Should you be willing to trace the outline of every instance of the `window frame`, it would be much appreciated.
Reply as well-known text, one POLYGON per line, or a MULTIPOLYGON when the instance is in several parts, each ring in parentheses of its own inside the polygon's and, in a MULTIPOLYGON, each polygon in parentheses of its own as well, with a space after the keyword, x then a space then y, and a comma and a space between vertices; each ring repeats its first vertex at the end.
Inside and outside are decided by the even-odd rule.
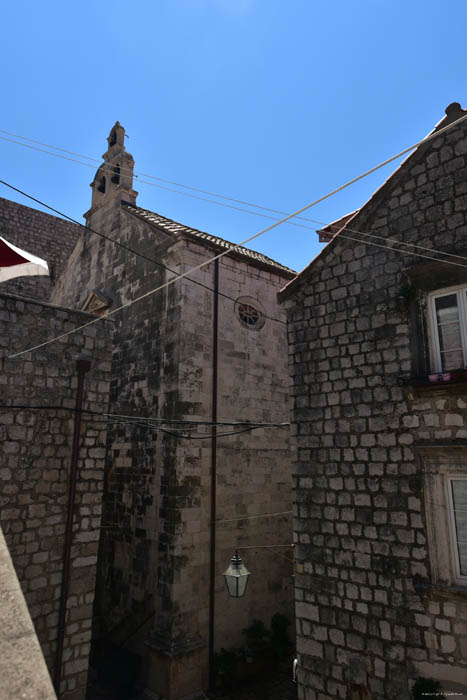
POLYGON ((243 296, 236 300, 235 305, 234 312, 238 322, 242 328, 254 331, 258 331, 262 329, 265 324, 266 318, 265 310, 258 300, 252 297, 243 296), (242 319, 240 315, 240 310, 242 306, 251 306, 258 314, 258 322, 255 324, 249 324, 242 319))
POLYGON ((440 373, 453 371, 467 368, 467 285, 464 284, 433 291, 428 294, 428 307, 429 327, 430 349, 430 355, 432 371, 440 373), (436 308, 436 299, 456 294, 463 357, 464 367, 452 368, 452 370, 443 370, 442 366, 436 308))
POLYGON ((467 596, 467 577, 459 575, 456 547, 454 540, 451 518, 452 509, 450 505, 449 479, 467 479, 467 458, 465 446, 447 447, 426 446, 415 448, 417 458, 420 462, 421 470, 424 475, 424 482, 423 489, 426 523, 427 544, 431 575, 431 583, 434 587, 453 588, 467 596))
POLYGON ((449 536, 451 547, 451 551, 453 563, 453 576, 454 582, 458 585, 467 587, 467 574, 462 574, 460 570, 460 560, 457 535, 457 531, 454 512, 454 507, 451 481, 467 481, 467 475, 449 473, 445 475, 446 497, 446 504, 449 528, 449 536))

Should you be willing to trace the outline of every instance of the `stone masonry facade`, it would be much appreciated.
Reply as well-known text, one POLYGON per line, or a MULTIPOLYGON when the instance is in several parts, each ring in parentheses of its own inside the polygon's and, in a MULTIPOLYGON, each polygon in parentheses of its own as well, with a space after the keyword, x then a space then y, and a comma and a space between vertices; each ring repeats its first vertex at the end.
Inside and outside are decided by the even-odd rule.
MULTIPOLYGON (((139 425, 109 424, 106 451, 106 470, 96 598, 94 637, 128 648, 142 659, 141 681, 151 692, 170 700, 187 696, 208 686, 210 507, 212 455, 211 426, 196 426, 195 421, 211 422, 213 414, 213 364, 214 264, 208 266, 112 316, 113 326, 110 412, 167 421, 159 426, 174 433, 182 427, 173 421, 194 421, 183 438, 139 425)), ((229 600, 222 575, 237 547, 292 543, 291 510, 291 482, 288 458, 288 426, 271 430, 263 429, 217 438, 217 519, 229 521, 217 526, 214 648, 244 645, 242 630, 258 618, 269 626, 272 615, 282 612, 293 622, 292 564, 261 549, 243 556, 252 573, 245 599, 229 600)), ((52 295, 53 302, 81 309, 96 289, 107 299, 111 310, 165 283, 174 274, 203 263, 230 244, 136 206, 136 194, 132 189, 132 158, 124 151, 123 130, 117 123, 109 138, 109 149, 93 183, 92 205, 86 216, 88 226, 152 258, 148 261, 88 231, 82 234, 52 295), (125 161, 126 180, 107 176, 125 161)), ((278 307, 277 292, 295 273, 253 251, 234 251, 219 261, 219 291, 217 420, 286 423, 289 417, 285 313, 278 307), (264 324, 252 330, 238 319, 239 302, 251 303, 263 313, 264 324)), ((218 433, 231 432, 232 428, 220 426, 218 433)))
MULTIPOLYGON (((16 572, 21 585, 50 674, 54 673, 59 602, 62 578, 65 528, 77 382, 76 361, 82 357, 91 359, 91 368, 84 378, 84 410, 99 412, 107 410, 110 378, 109 345, 109 321, 102 322, 38 350, 12 359, 7 357, 93 319, 90 315, 11 294, 0 293, 0 359, 2 370, 0 377, 2 404, 24 408, 0 408, 0 433, 3 449, 0 456, 1 514, 0 521, 16 572)), ((71 574, 67 608, 60 698, 70 700, 85 700, 99 536, 100 531, 107 422, 101 418, 87 413, 82 415, 82 422, 71 554, 71 574)))
MULTIPOLYGON (((411 682, 419 676, 436 678, 445 690, 467 692, 467 587, 455 585, 443 562, 449 548, 442 545, 439 533, 446 529, 446 510, 440 477, 449 466, 465 476, 467 469, 467 384, 454 380, 432 384, 426 302, 428 292, 467 283, 464 268, 417 257, 416 252, 442 260, 450 254, 467 255, 467 129, 465 122, 417 149, 308 267, 279 296, 287 311, 289 327, 289 359, 293 396, 292 425, 296 560, 295 594, 297 629, 299 700, 330 700, 368 696, 375 700, 408 700, 411 682), (437 252, 399 246, 396 242, 411 243, 437 252), (384 245, 384 239, 395 240, 384 248, 371 245, 372 240, 384 245), (367 238, 364 233, 381 236, 383 240, 367 238)), ((439 128, 467 114, 453 103, 439 128)))

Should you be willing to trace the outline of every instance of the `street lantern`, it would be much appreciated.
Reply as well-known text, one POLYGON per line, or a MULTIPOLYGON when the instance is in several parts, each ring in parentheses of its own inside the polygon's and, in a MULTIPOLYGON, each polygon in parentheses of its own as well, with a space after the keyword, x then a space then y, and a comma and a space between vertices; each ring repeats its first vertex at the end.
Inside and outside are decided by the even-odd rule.
POLYGON ((249 574, 249 572, 244 565, 240 556, 236 553, 232 558, 229 566, 223 575, 224 575, 228 591, 231 597, 240 597, 244 596, 246 590, 249 574))

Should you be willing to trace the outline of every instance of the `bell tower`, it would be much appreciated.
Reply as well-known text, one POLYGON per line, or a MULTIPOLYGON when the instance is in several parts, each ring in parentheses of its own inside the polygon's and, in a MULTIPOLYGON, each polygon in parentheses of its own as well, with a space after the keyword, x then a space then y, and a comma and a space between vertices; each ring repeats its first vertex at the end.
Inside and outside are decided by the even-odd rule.
POLYGON ((98 210, 111 202, 119 206, 122 201, 135 205, 138 192, 133 190, 133 180, 134 160, 131 154, 126 151, 124 142, 125 136, 125 131, 122 125, 117 121, 112 128, 107 139, 108 147, 102 157, 104 161, 97 171, 91 186, 92 190, 92 199, 91 208, 84 215, 89 226, 93 214, 98 210))

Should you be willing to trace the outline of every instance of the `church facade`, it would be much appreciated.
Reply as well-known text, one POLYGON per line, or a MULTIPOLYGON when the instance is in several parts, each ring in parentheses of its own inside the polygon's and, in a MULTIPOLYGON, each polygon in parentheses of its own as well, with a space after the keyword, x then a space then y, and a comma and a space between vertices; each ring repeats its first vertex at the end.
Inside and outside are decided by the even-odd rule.
POLYGON ((294 276, 293 271, 260 254, 176 222, 138 206, 133 185, 133 158, 125 150, 123 129, 117 121, 108 138, 108 149, 92 184, 92 206, 85 216, 87 223, 52 290, 51 303, 103 316, 147 293, 145 297, 106 319, 111 336, 109 413, 130 417, 127 422, 108 423, 105 465, 103 507, 94 616, 94 641, 126 648, 142 659, 140 678, 153 696, 179 700, 207 688, 215 651, 244 646, 242 630, 258 618, 268 626, 274 613, 286 614, 293 626, 292 557, 275 556, 275 545, 292 545, 291 484, 288 462, 288 382, 285 315, 277 304, 277 291, 294 276), (251 572, 246 595, 240 599, 229 598, 222 576, 237 548, 251 572), (208 260, 228 248, 230 253, 176 283, 150 294, 174 276, 208 260))

